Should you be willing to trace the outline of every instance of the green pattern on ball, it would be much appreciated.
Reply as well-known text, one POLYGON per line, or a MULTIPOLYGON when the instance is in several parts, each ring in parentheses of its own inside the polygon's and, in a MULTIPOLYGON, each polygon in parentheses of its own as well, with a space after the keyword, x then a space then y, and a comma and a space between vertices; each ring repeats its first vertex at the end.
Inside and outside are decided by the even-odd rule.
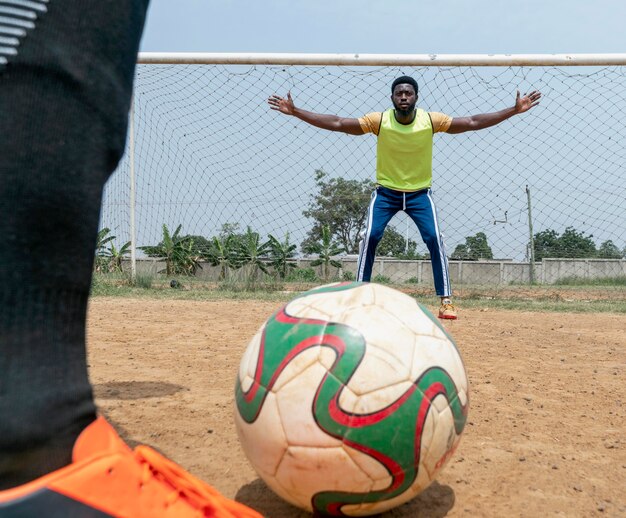
MULTIPOLYGON (((429 368, 415 380, 401 403, 394 401, 388 406, 397 408, 379 410, 366 416, 344 412, 338 407, 339 394, 355 373, 365 354, 367 345, 361 333, 347 325, 308 319, 298 319, 297 323, 281 321, 282 309, 268 320, 265 330, 265 342, 259 362, 263 367, 257 374, 259 384, 253 397, 248 400, 238 379, 236 386, 236 403, 241 416, 247 422, 252 422, 260 412, 267 393, 277 376, 293 358, 288 359, 313 346, 329 347, 336 351, 337 358, 318 388, 312 411, 320 428, 330 435, 344 441, 351 447, 375 458, 385 466, 392 480, 387 489, 360 493, 332 491, 318 493, 313 498, 312 505, 316 511, 324 514, 342 516, 341 505, 372 503, 393 498, 403 493, 414 483, 418 473, 422 429, 433 398, 442 395, 447 398, 452 412, 456 434, 460 435, 466 423, 467 408, 461 405, 454 382, 444 370, 438 367, 429 368)), ((304 293, 300 298, 319 293, 352 289, 363 284, 352 283, 325 287, 304 293)))

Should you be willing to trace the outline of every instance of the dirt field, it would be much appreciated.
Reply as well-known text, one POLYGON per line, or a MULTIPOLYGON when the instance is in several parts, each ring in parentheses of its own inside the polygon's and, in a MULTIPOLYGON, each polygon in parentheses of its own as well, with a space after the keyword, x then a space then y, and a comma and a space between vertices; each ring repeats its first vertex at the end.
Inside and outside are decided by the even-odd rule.
MULTIPOLYGON (((415 500, 381 516, 388 517, 453 517, 626 516, 626 315, 601 314, 526 313, 465 310, 458 321, 445 324, 462 353, 471 384, 469 420, 458 450, 437 481, 415 500)), ((91 375, 100 409, 131 445, 146 442, 231 497, 251 506, 269 518, 309 517, 272 494, 248 464, 239 445, 232 418, 234 380, 242 352, 257 328, 280 305, 270 302, 238 301, 194 301, 96 298, 91 301, 88 335, 91 375)))

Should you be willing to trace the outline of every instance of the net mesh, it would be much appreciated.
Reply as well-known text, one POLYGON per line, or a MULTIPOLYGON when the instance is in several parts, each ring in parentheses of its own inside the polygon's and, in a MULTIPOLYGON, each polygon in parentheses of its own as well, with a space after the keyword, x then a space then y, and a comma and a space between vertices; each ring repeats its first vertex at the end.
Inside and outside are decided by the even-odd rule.
MULTIPOLYGON (((484 233, 494 260, 529 261, 529 198, 532 202, 532 232, 540 238, 536 251, 549 230, 560 243, 561 256, 619 259, 626 249, 626 122, 625 67, 413 67, 158 65, 138 65, 134 103, 137 246, 153 245, 161 241, 163 223, 173 230, 180 224, 182 234, 216 237, 225 223, 238 224, 240 229, 251 228, 264 239, 271 234, 280 239, 289 234, 292 243, 301 244, 314 223, 303 214, 318 192, 314 171, 323 170, 329 177, 361 181, 375 178, 376 136, 353 136, 321 130, 269 109, 268 95, 292 93, 295 105, 310 111, 356 117, 390 108, 390 83, 399 75, 411 75, 419 82, 419 107, 455 117, 495 111, 514 105, 515 91, 541 90, 543 97, 540 106, 491 128, 459 135, 436 134, 434 138, 433 191, 449 256, 471 237, 484 233), (582 251, 580 241, 593 243, 594 251, 582 251)), ((129 157, 127 153, 106 187, 100 227, 109 227, 120 243, 130 240, 129 157)), ((418 242, 417 252, 427 253, 418 232, 404 213, 398 213, 389 224, 407 239, 418 242)), ((623 275, 624 264, 617 262, 612 275, 623 275)))

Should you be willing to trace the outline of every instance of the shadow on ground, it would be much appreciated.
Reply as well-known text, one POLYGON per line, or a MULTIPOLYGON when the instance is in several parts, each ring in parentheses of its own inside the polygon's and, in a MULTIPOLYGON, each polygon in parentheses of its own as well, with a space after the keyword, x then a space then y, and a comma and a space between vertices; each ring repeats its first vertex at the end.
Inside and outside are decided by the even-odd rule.
POLYGON ((129 381, 127 382, 111 382, 94 385, 94 394, 97 399, 106 400, 114 399, 123 400, 131 400, 169 396, 186 389, 182 386, 170 383, 163 382, 141 381, 129 381))
MULTIPOLYGON (((455 504, 455 494, 450 486, 442 485, 435 481, 430 486, 414 499, 401 506, 376 516, 380 518, 440 518, 445 517, 455 504)), ((273 493, 270 489, 262 480, 258 479, 240 488, 236 496, 236 500, 253 508, 267 518, 311 518, 311 514, 292 506, 273 493)))

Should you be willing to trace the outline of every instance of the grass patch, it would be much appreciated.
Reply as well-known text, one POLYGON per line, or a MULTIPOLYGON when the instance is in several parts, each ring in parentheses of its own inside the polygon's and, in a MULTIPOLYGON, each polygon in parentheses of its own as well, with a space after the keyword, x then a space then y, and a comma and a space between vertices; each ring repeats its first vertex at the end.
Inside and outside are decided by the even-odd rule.
POLYGON ((569 276, 559 279, 558 285, 567 286, 626 286, 626 276, 621 276, 592 279, 586 279, 575 276, 569 276))
POLYGON ((372 278, 372 282, 380 284, 389 285, 391 284, 391 281, 389 277, 382 275, 378 274, 372 278))
POLYGON ((475 299, 469 300, 457 298, 455 302, 460 310, 467 309, 492 310, 505 310, 531 312, 552 312, 575 313, 613 313, 626 314, 626 301, 599 300, 587 301, 531 300, 498 299, 488 300, 483 300, 475 299))
MULTIPOLYGON (((626 290, 613 284, 612 286, 591 286, 581 287, 576 285, 558 286, 525 286, 515 287, 507 286, 485 287, 460 285, 455 294, 455 301, 461 312, 465 309, 526 311, 531 312, 626 313, 626 290)), ((264 282, 248 286, 240 282, 209 282, 193 277, 177 277, 177 288, 170 288, 172 279, 159 275, 142 278, 138 276, 133 286, 128 276, 109 274, 99 274, 94 276, 91 295, 96 298, 102 296, 166 300, 170 299, 191 300, 259 300, 286 303, 297 295, 320 285, 323 281, 307 282, 264 282)), ((423 286, 408 288, 406 284, 392 286, 405 292, 433 311, 438 307, 439 299, 432 292, 432 288, 423 286)))
POLYGON ((146 274, 137 274, 135 277, 134 282, 129 283, 136 287, 148 290, 152 288, 153 283, 155 279, 154 275, 146 274))

